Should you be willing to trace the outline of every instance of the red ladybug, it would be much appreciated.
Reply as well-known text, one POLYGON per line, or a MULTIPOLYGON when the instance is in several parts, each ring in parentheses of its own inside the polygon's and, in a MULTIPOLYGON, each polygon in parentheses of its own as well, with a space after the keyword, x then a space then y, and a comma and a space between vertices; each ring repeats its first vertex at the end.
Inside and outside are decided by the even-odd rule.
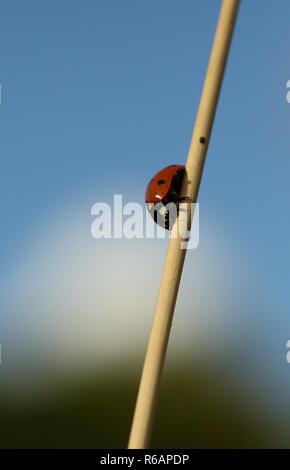
POLYGON ((170 218, 170 211, 165 208, 164 206, 170 207, 171 204, 176 204, 176 211, 178 211, 178 202, 180 198, 180 192, 184 175, 185 175, 185 167, 181 165, 170 165, 160 171, 152 178, 147 187, 146 191, 145 200, 150 214, 157 223, 166 229, 171 229, 174 221, 174 219, 170 218))

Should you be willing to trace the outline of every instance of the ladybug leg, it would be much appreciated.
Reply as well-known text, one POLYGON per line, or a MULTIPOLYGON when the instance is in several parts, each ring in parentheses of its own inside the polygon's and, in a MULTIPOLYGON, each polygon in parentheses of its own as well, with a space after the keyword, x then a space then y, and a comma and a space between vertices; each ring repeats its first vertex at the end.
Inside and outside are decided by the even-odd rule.
POLYGON ((179 203, 182 201, 186 201, 187 199, 187 201, 191 199, 190 198, 186 196, 182 196, 184 197, 179 197, 176 202, 179 203))
POLYGON ((169 216, 169 212, 164 205, 161 209, 160 207, 159 213, 162 217, 163 221, 163 224, 164 228, 168 230, 169 229, 170 221, 169 216))
POLYGON ((169 211, 166 211, 166 212, 164 216, 164 225, 165 229, 169 230, 170 221, 169 218, 169 211))

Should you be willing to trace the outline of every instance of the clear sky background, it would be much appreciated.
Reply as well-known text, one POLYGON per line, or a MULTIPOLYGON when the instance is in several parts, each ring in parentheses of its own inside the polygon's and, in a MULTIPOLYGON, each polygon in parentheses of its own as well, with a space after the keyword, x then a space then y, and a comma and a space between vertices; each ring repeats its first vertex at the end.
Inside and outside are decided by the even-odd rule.
MULTIPOLYGON (((111 202, 114 194, 123 194, 125 201, 143 201, 145 187, 151 176, 164 166, 185 161, 221 2, 217 0, 88 0, 12 1, 1 2, 0 54, 0 77, 2 92, 0 110, 1 190, 0 275, 3 307, 1 313, 3 350, 17 333, 43 345, 43 335, 55 338, 62 316, 72 329, 71 310, 81 296, 91 314, 86 318, 80 306, 76 314, 75 328, 78 332, 82 321, 87 327, 78 337, 67 335, 69 348, 74 349, 94 341, 92 322, 96 315, 94 298, 101 298, 102 311, 97 318, 98 328, 103 320, 105 308, 107 324, 100 334, 106 354, 112 350, 107 341, 115 310, 121 303, 129 325, 134 315, 137 342, 145 341, 144 326, 149 327, 165 251, 163 241, 97 242, 90 237, 91 207, 97 201, 111 202), (143 322, 135 320, 141 297, 143 322)), ((251 351, 265 368, 269 383, 277 372, 287 391, 290 386, 290 366, 286 362, 286 342, 290 337, 289 241, 290 107, 286 100, 286 84, 290 77, 289 47, 290 43, 290 3, 286 0, 243 0, 241 6, 209 149, 199 200, 201 220, 200 248, 189 254, 182 283, 183 305, 193 317, 191 282, 203 281, 195 295, 200 295, 200 311, 208 313, 208 298, 212 296, 212 305, 226 301, 227 311, 240 313, 224 317, 221 306, 213 320, 209 313, 207 325, 213 338, 219 329, 228 329, 230 338, 221 342, 245 342, 251 338, 251 351), (191 279, 191 267, 195 265, 201 270, 191 279)), ((129 337, 121 335, 123 321, 114 338, 123 338, 116 348, 117 356, 129 337)), ((184 326, 182 335, 189 333, 184 326)))

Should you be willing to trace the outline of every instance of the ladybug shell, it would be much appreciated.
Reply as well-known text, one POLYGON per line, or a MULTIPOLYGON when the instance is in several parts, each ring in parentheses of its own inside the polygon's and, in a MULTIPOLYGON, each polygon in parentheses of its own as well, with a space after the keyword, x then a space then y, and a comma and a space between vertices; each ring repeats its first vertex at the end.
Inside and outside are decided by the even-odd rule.
POLYGON ((165 205, 169 202, 177 202, 179 192, 181 188, 182 181, 185 171, 185 167, 181 165, 170 165, 157 173, 151 180, 148 185, 146 190, 145 199, 146 203, 151 204, 163 203, 165 205))

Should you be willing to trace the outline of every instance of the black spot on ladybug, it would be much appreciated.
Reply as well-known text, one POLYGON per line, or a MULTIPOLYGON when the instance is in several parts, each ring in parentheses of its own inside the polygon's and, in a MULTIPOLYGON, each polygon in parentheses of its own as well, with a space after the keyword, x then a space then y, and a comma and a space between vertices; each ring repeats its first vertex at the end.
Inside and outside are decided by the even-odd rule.
POLYGON ((203 144, 206 143, 206 138, 204 137, 200 137, 199 141, 201 141, 199 142, 203 144))
POLYGON ((162 179, 161 179, 156 183, 159 185, 165 184, 166 181, 162 179))

